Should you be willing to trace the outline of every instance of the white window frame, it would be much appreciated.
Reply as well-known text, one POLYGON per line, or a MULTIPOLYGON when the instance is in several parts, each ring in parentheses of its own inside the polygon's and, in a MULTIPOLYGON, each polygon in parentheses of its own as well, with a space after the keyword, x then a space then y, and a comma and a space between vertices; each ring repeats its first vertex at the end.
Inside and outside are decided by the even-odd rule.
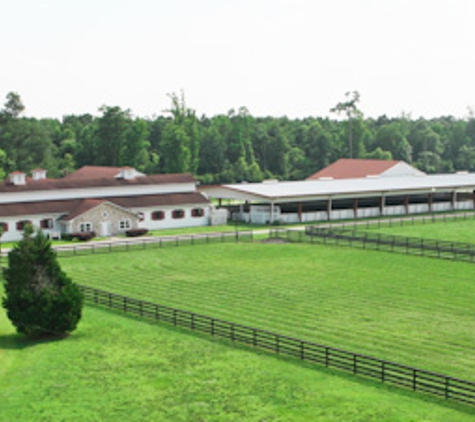
POLYGON ((121 230, 128 230, 132 228, 132 224, 130 219, 120 219, 118 223, 118 229, 121 230))
POLYGON ((90 222, 84 222, 79 224, 79 232, 92 232, 93 230, 93 224, 90 222))

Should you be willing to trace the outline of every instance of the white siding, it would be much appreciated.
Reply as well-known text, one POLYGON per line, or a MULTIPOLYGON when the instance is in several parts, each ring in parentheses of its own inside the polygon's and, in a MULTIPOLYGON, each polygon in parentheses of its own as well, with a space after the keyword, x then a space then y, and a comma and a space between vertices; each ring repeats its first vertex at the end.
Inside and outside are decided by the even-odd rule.
POLYGON ((150 230, 155 230, 176 228, 189 227, 205 226, 209 225, 210 213, 210 207, 206 204, 200 204, 198 205, 187 205, 167 206, 143 208, 133 208, 132 211, 138 213, 143 213, 144 219, 138 223, 140 228, 146 228, 150 230), (152 220, 151 215, 155 211, 163 211, 166 217, 162 220, 152 220), (184 210, 185 214, 184 218, 178 219, 172 219, 172 213, 175 210, 184 210), (191 211, 196 208, 200 208, 204 210, 204 215, 201 217, 191 217, 191 211))
POLYGON ((29 215, 10 217, 0 217, 0 222, 8 223, 8 231, 4 233, 1 239, 2 242, 6 242, 15 241, 21 240, 23 236, 23 231, 18 231, 16 227, 16 223, 20 221, 30 221, 36 229, 40 227, 40 221, 44 219, 53 219, 53 228, 49 229, 43 229, 43 232, 47 235, 51 236, 61 232, 61 228, 60 223, 56 220, 63 214, 45 214, 43 215, 29 215))

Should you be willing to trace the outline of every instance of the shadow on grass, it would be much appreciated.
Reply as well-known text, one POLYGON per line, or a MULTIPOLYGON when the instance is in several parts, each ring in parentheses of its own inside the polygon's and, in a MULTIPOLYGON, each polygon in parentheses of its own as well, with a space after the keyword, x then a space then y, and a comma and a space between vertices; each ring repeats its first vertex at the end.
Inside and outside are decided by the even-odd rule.
POLYGON ((19 334, 11 333, 12 334, 0 335, 0 349, 16 350, 20 350, 43 344, 55 343, 60 341, 71 340, 75 338, 67 336, 65 337, 52 336, 48 336, 33 338, 29 338, 19 334))

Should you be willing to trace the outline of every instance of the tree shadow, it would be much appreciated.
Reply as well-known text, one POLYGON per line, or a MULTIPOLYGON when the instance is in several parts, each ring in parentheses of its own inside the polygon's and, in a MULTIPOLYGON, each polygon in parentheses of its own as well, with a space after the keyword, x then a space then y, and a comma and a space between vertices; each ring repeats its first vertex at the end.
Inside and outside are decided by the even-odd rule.
POLYGON ((16 350, 20 350, 35 346, 41 344, 57 342, 65 339, 65 337, 51 336, 47 336, 35 338, 29 338, 19 334, 11 333, 12 334, 0 335, 0 349, 16 350))

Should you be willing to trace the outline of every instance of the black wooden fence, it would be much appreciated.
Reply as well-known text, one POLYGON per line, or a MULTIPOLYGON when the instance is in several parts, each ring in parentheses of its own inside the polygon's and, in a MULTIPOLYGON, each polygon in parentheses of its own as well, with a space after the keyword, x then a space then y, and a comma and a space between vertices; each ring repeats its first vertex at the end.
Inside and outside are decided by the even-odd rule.
POLYGON ((475 211, 465 211, 463 212, 436 212, 428 214, 418 215, 411 215, 391 216, 362 219, 355 219, 343 221, 336 220, 319 223, 321 225, 332 227, 354 227, 355 229, 370 228, 376 228, 415 225, 422 225, 440 222, 448 223, 451 222, 456 222, 464 220, 471 220, 475 219, 475 211))
POLYGON ((246 231, 241 230, 237 231, 233 231, 217 233, 212 233, 159 237, 149 237, 141 239, 118 240, 112 241, 88 243, 80 243, 69 245, 58 246, 54 248, 59 257, 67 257, 116 252, 125 252, 135 250, 181 246, 186 245, 195 245, 217 243, 225 243, 248 242, 253 240, 253 230, 246 231))
POLYGON ((307 226, 305 232, 292 230, 278 229, 274 229, 270 231, 270 237, 285 239, 291 242, 319 243, 345 246, 358 247, 368 249, 402 253, 436 258, 470 262, 475 262, 475 244, 448 241, 444 240, 400 236, 373 232, 359 231, 352 228, 325 228, 317 226, 307 226))
POLYGON ((284 355, 342 370, 406 388, 412 390, 427 393, 458 402, 475 405, 475 382, 460 379, 408 366, 307 341, 198 314, 136 299, 80 285, 80 288, 87 302, 104 306, 142 317, 164 322, 220 337, 284 355))

